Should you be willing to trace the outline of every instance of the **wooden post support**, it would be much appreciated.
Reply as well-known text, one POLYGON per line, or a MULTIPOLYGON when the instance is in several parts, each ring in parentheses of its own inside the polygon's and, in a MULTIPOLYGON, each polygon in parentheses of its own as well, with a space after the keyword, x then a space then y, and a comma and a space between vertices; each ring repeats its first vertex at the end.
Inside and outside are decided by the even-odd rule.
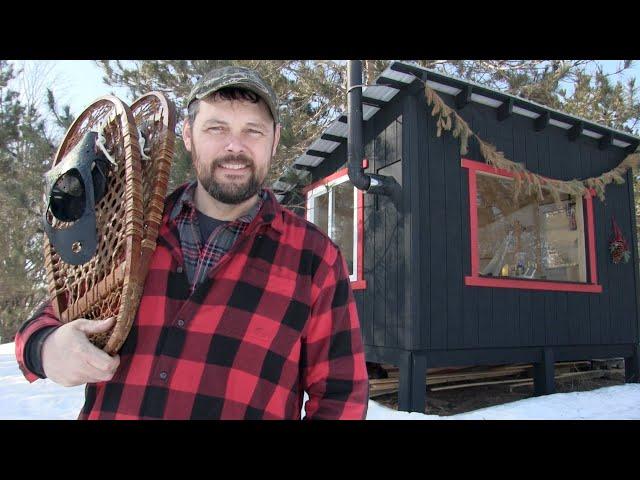
POLYGON ((411 390, 412 368, 412 356, 411 352, 405 351, 400 355, 398 369, 399 367, 399 373, 398 410, 405 411, 410 411, 411 405, 411 390))
POLYGON ((536 396, 541 395, 545 395, 555 393, 555 370, 553 350, 550 348, 544 348, 541 361, 538 363, 534 364, 534 393, 536 396))
POLYGON ((403 411, 424 413, 426 405, 426 377, 427 367, 426 356, 422 354, 411 352, 405 352, 400 356, 399 374, 398 410, 403 411))
POLYGON ((426 355, 415 352, 412 355, 413 370, 412 375, 412 411, 423 413, 425 413, 426 403, 426 384, 427 366, 426 355))
POLYGON ((631 357, 625 357, 625 383, 640 383, 640 345, 636 344, 633 347, 633 353, 631 357))

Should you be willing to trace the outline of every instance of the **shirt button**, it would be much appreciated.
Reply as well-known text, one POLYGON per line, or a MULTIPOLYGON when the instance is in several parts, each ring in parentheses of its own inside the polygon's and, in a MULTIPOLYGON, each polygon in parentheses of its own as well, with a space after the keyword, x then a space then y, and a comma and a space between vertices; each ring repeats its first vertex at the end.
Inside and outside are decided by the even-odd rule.
POLYGON ((179 319, 177 323, 179 327, 183 327, 185 323, 184 320, 180 319, 179 319))
POLYGON ((176 270, 178 272, 176 273, 181 273, 183 272, 183 268, 182 266, 178 266, 176 270))
POLYGON ((167 374, 166 372, 161 372, 160 375, 159 375, 162 380, 166 380, 168 375, 167 374))

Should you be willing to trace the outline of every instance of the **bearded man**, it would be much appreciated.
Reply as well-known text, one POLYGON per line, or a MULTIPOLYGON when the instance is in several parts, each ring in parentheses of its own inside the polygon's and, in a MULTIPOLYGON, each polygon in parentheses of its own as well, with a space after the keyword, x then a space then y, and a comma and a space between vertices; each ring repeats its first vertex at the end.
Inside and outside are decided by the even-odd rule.
POLYGON ((23 324, 16 338, 16 359, 29 382, 45 377, 64 386, 86 385, 85 402, 78 419, 300 419, 305 391, 310 399, 304 404, 305 419, 365 419, 368 400, 368 381, 359 322, 346 264, 337 246, 316 226, 280 206, 271 190, 262 187, 280 139, 278 100, 272 88, 254 71, 236 66, 213 70, 199 80, 188 97, 183 139, 192 159, 197 179, 176 189, 166 200, 163 221, 135 321, 119 354, 110 356, 90 343, 86 335, 107 331, 113 326, 113 318, 97 321, 81 319, 62 325, 48 302, 23 324))

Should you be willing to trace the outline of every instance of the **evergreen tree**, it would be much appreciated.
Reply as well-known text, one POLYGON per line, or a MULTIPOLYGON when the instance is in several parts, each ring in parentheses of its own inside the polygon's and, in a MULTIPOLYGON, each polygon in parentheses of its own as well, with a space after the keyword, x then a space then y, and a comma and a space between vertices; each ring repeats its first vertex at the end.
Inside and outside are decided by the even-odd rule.
POLYGON ((7 61, 0 61, 0 244, 5 246, 0 261, 0 334, 3 342, 12 341, 17 328, 26 318, 29 312, 47 294, 43 266, 43 230, 41 224, 43 208, 42 202, 43 174, 49 166, 55 147, 45 134, 45 124, 34 105, 26 106, 20 102, 18 93, 9 87, 9 83, 17 74, 7 61))

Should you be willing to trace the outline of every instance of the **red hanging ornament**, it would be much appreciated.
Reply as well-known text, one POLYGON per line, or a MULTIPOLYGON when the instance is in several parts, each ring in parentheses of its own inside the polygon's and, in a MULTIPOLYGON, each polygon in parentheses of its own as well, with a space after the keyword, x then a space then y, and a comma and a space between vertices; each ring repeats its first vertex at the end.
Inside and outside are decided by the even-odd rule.
POLYGON ((628 244, 616 222, 614 217, 612 215, 612 220, 613 234, 609 243, 609 248, 613 263, 618 265, 622 260, 625 264, 629 262, 631 254, 628 244))

